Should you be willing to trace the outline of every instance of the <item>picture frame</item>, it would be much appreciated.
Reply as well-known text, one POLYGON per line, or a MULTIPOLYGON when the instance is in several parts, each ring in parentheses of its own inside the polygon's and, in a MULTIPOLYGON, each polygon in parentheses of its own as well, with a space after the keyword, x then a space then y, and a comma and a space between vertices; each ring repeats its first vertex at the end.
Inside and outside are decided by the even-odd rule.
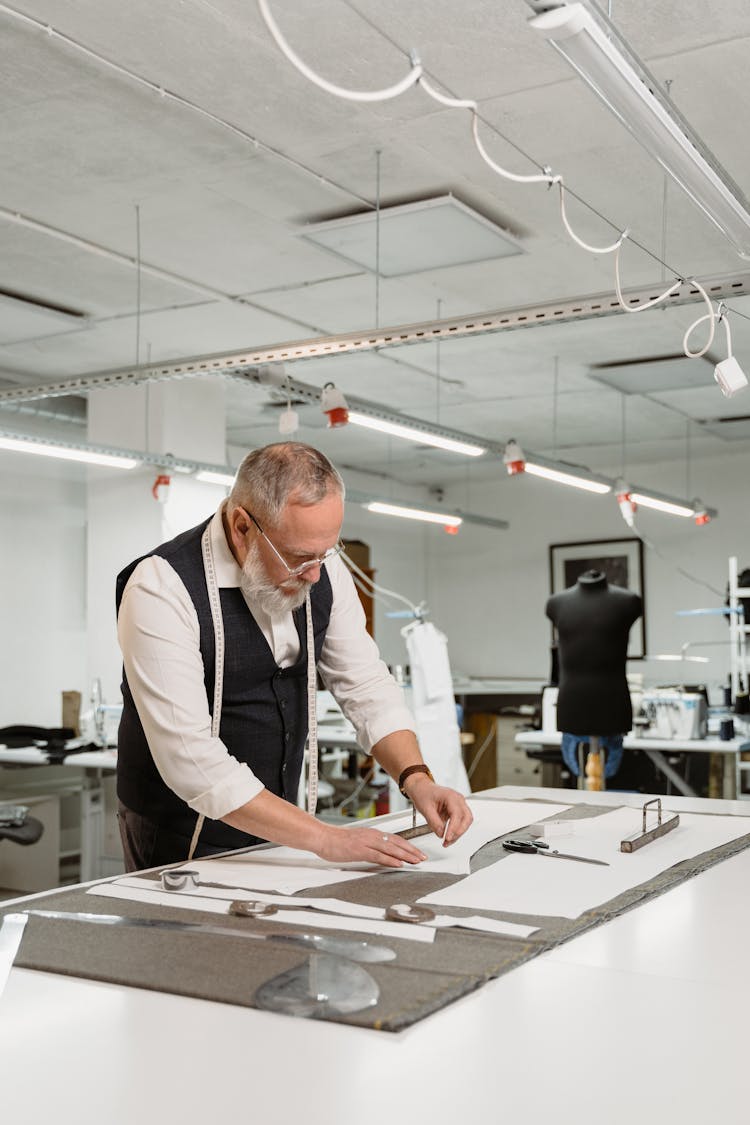
POLYGON ((642 659, 646 656, 645 604, 645 591, 642 541, 634 536, 618 539, 605 539, 553 544, 549 548, 550 591, 554 594, 574 585, 581 574, 588 570, 596 570, 605 574, 610 585, 619 586, 638 594, 643 602, 643 614, 634 624, 630 632, 628 652, 628 659, 642 659))

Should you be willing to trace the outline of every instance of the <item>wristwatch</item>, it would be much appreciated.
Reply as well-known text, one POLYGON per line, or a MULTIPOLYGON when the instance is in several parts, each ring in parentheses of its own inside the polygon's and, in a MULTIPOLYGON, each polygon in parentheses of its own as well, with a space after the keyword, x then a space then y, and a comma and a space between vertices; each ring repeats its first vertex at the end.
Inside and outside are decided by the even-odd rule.
POLYGON ((407 795, 404 788, 405 783, 409 776, 415 773, 423 773, 427 775, 430 780, 434 782, 434 778, 428 766, 423 763, 419 763, 406 767, 401 773, 398 780, 398 788, 402 795, 406 797, 407 795))

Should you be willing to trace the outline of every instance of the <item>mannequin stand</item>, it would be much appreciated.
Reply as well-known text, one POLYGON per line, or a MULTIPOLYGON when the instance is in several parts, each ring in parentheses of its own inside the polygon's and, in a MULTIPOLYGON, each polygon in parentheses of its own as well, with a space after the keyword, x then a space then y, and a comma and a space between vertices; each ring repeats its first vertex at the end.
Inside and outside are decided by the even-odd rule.
POLYGON ((577 781, 577 788, 592 791, 604 791, 606 787, 605 772, 606 765, 604 748, 600 745, 598 736, 590 735, 588 741, 588 757, 585 752, 585 741, 579 741, 578 746, 579 775, 577 781))

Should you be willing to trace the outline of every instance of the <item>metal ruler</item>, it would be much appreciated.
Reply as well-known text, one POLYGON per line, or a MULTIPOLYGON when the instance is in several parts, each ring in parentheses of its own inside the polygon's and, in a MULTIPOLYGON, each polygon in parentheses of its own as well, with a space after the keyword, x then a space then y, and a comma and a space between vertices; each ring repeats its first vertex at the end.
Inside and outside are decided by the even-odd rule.
POLYGON ((432 828, 426 823, 425 824, 401 830, 392 834, 409 841, 410 840, 433 832, 432 828))
MULTIPOLYGON (((331 954, 360 962, 383 962, 395 959, 396 953, 389 947, 369 941, 315 934, 307 931, 259 933, 244 929, 207 923, 81 912, 68 912, 52 910, 29 910, 23 915, 13 915, 5 916, 17 920, 29 916, 57 920, 108 926, 164 930, 174 932, 207 934, 225 936, 269 943, 278 943, 331 954)), ((19 936, 13 955, 21 941, 19 936)))

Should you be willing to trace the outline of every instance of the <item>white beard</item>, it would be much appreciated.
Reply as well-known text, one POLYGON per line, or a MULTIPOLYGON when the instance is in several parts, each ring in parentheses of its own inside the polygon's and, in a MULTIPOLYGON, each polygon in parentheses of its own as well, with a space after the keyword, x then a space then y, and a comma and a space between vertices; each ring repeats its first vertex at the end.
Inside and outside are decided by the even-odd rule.
POLYGON ((269 581, 259 554, 257 542, 249 550, 242 569, 240 587, 244 595, 249 599, 256 602, 263 611, 272 617, 278 617, 299 608, 305 601, 308 591, 313 584, 301 578, 290 578, 283 588, 275 585, 269 581))

